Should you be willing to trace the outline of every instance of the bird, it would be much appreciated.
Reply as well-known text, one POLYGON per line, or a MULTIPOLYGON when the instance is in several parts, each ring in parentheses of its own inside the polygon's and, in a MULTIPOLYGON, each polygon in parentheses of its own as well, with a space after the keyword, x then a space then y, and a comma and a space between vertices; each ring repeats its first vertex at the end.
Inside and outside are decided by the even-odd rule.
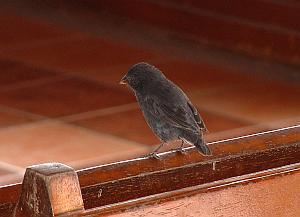
POLYGON ((166 144, 177 140, 182 141, 181 145, 177 150, 185 153, 183 147, 185 143, 193 144, 202 155, 209 155, 213 154, 203 138, 203 133, 208 131, 201 116, 190 100, 180 87, 179 87, 170 80, 156 67, 146 62, 141 62, 132 66, 120 81, 120 84, 126 84, 134 93, 147 123, 156 136, 163 142, 148 155, 159 159, 157 152, 166 144))

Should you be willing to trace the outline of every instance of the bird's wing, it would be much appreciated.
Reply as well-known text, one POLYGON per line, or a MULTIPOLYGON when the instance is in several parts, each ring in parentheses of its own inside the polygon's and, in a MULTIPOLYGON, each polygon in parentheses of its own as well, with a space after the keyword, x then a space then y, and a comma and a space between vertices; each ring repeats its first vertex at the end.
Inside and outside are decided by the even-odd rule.
POLYGON ((175 126, 182 129, 190 131, 194 133, 199 133, 199 126, 198 126, 196 121, 190 112, 186 111, 186 107, 178 105, 174 106, 170 106, 165 103, 157 103, 160 101, 153 96, 149 96, 145 97, 145 103, 146 103, 148 108, 151 108, 150 111, 153 115, 157 116, 162 119, 164 119, 175 126))
POLYGON ((208 130, 204 123, 204 122, 198 112, 198 111, 190 101, 188 99, 188 105, 192 112, 194 117, 197 124, 200 128, 200 129, 206 131, 204 132, 208 132, 208 130))

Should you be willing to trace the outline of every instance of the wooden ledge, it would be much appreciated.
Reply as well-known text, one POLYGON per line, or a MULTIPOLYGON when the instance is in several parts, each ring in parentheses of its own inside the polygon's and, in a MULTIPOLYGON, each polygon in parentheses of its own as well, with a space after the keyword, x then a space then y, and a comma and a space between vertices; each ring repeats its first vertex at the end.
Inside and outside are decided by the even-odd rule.
POLYGON ((101 166, 86 170, 78 171, 85 207, 89 209, 97 207, 135 199, 194 186, 244 175, 300 162, 300 126, 288 128, 261 133, 248 136, 216 142, 210 144, 214 155, 210 157, 204 157, 197 152, 194 148, 187 148, 189 153, 186 156, 176 152, 166 152, 161 155, 162 160, 143 158, 101 166))
MULTIPOLYGON (((167 152, 160 155, 162 160, 142 158, 100 166, 83 170, 77 171, 81 189, 84 205, 86 211, 78 216, 91 216, 91 215, 116 212, 142 204, 153 203, 158 203, 171 198, 187 196, 199 191, 206 192, 239 183, 247 182, 284 174, 292 173, 299 170, 300 166, 300 126, 295 126, 287 128, 211 143, 210 144, 214 155, 209 157, 203 157, 193 148, 187 148, 188 154, 184 155, 176 152, 167 152)), ((9 186, 0 188, 0 216, 9 216, 16 204, 21 193, 21 184, 9 186)))
MULTIPOLYGON (((121 217, 120 212, 124 212, 124 217, 135 216, 146 216, 147 212, 151 216, 162 216, 159 214, 153 215, 154 213, 150 211, 153 205, 161 207, 159 213, 163 212, 165 216, 177 216, 169 210, 171 207, 164 208, 164 204, 181 199, 179 203, 175 205, 176 208, 180 207, 183 211, 192 214, 188 216, 193 216, 194 211, 191 210, 186 206, 191 204, 191 201, 185 202, 186 198, 192 198, 198 195, 202 195, 211 193, 215 191, 219 191, 231 187, 239 187, 250 183, 254 184, 279 177, 280 178, 290 175, 287 179, 297 176, 296 180, 291 183, 286 182, 292 186, 279 186, 280 190, 280 195, 275 195, 277 194, 269 191, 270 195, 263 195, 259 197, 271 198, 273 195, 287 198, 285 190, 289 189, 293 189, 294 193, 293 193, 296 198, 300 196, 300 163, 290 165, 251 174, 244 175, 195 186, 157 194, 117 203, 99 207, 92 209, 88 209, 82 213, 75 216, 78 217, 82 217, 86 216, 91 217, 111 215, 121 217)), ((220 207, 214 211, 215 215, 213 216, 219 216, 223 215, 224 207, 220 207)), ((280 207, 284 209, 289 209, 275 200, 275 207, 280 207)), ((224 203, 228 203, 231 207, 236 209, 235 205, 236 201, 233 202, 229 200, 224 203)), ((291 208, 287 213, 294 214, 295 212, 299 213, 300 209, 295 210, 291 208)), ((241 212, 240 215, 233 213, 224 216, 241 216, 245 213, 241 212)), ((270 204, 274 204, 274 201, 264 201, 265 205, 270 206, 270 204)), ((250 195, 244 194, 245 197, 253 197, 250 192, 246 192, 250 195)), ((197 211, 201 212, 203 211, 203 207, 199 206, 197 211)), ((248 209, 245 207, 239 208, 243 210, 248 209)), ((272 213, 272 210, 267 210, 268 213, 272 213)), ((210 216, 212 215, 200 215, 202 216, 210 216)), ((273 215, 264 215, 268 217, 273 215)), ((199 200, 199 197, 195 200, 199 200)))

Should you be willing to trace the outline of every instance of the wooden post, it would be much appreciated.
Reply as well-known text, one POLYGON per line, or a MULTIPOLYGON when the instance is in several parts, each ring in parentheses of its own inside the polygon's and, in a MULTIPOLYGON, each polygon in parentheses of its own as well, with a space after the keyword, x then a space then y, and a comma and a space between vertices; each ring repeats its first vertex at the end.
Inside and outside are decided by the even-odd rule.
POLYGON ((71 167, 58 163, 47 163, 29 167, 26 170, 22 186, 22 190, 20 198, 14 212, 15 217, 51 217, 66 213, 80 212, 84 210, 80 187, 77 175, 71 167))

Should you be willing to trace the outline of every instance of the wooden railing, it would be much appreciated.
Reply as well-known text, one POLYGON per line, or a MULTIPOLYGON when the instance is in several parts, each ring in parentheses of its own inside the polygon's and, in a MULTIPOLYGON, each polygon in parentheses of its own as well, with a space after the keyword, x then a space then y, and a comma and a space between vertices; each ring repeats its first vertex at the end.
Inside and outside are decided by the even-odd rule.
POLYGON ((288 210, 284 216, 297 216, 300 212, 300 208, 296 203, 300 197, 300 125, 288 128, 282 129, 216 142, 209 144, 213 151, 213 156, 203 157, 193 148, 187 148, 187 155, 172 151, 160 154, 161 160, 146 158, 140 158, 82 170, 75 172, 69 167, 59 164, 38 165, 27 169, 23 183, 9 186, 0 188, 0 216, 57 216, 63 214, 67 216, 87 216, 118 215, 130 216, 137 212, 145 216, 149 213, 156 215, 162 211, 168 216, 175 216, 174 212, 187 213, 192 216, 215 216, 219 213, 231 211, 247 212, 259 205, 264 205, 263 217, 275 211, 272 206, 279 206, 277 211, 288 210), (268 199, 253 205, 249 200, 242 204, 244 198, 255 198, 257 194, 257 200, 264 197, 268 199), (219 207, 214 206, 212 199, 225 202, 219 207), (227 194, 238 195, 242 193, 245 197, 234 197, 227 194), (292 206, 288 201, 295 201, 292 206), (169 207, 177 207, 175 211, 169 207), (121 213, 124 209, 128 212, 121 213), (77 180, 78 175, 80 188, 77 180), (253 184, 249 188, 249 183, 253 184))

